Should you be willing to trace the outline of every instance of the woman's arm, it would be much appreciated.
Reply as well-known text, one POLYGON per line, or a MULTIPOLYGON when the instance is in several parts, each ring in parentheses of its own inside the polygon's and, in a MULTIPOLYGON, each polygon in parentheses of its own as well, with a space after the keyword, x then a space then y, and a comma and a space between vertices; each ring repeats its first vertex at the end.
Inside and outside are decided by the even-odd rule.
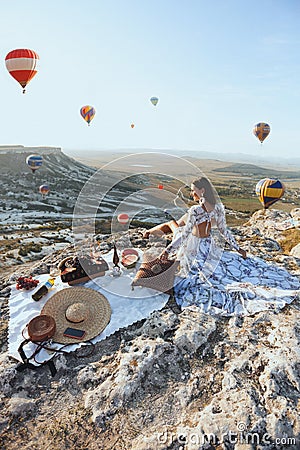
POLYGON ((196 215, 195 206, 192 206, 189 210, 187 214, 183 216, 186 221, 186 223, 183 229, 182 233, 179 234, 178 237, 173 240, 171 244, 169 244, 161 254, 160 258, 164 260, 168 259, 168 255, 176 251, 188 237, 192 232, 193 226, 195 225, 196 221, 196 215))
POLYGON ((246 258, 246 254, 245 250, 241 249, 237 243, 235 239, 231 233, 228 229, 226 223, 225 215, 225 211, 223 205, 219 205, 215 208, 219 208, 217 210, 217 214, 215 218, 217 226, 221 234, 228 243, 232 249, 234 249, 240 253, 243 258, 246 258))
POLYGON ((188 216, 188 212, 184 214, 177 222, 179 227, 181 227, 185 225, 187 221, 188 216))

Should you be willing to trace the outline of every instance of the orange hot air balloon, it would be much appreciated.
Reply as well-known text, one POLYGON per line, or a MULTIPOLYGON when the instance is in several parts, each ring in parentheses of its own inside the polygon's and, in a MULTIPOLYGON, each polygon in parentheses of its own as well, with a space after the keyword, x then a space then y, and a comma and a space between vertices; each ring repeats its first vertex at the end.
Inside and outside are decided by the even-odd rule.
POLYGON ((124 213, 122 213, 118 215, 117 219, 120 224, 127 224, 129 220, 129 218, 128 214, 124 213))
POLYGON ((10 74, 23 88, 23 93, 25 93, 25 88, 32 78, 36 75, 37 71, 37 64, 39 57, 35 51, 28 49, 17 49, 10 52, 6 55, 5 60, 6 67, 10 74))
POLYGON ((159 184, 158 187, 158 189, 163 189, 165 187, 161 184, 159 184))
POLYGON ((135 126, 132 122, 131 127, 132 128, 136 127, 135 126))
POLYGON ((270 127, 267 123, 261 122, 257 124, 256 124, 253 129, 253 134, 258 138, 261 143, 261 145, 266 138, 267 138, 270 133, 270 127))
POLYGON ((42 195, 44 199, 44 196, 48 194, 50 190, 48 185, 44 185, 46 184, 42 185, 39 187, 39 191, 42 195))

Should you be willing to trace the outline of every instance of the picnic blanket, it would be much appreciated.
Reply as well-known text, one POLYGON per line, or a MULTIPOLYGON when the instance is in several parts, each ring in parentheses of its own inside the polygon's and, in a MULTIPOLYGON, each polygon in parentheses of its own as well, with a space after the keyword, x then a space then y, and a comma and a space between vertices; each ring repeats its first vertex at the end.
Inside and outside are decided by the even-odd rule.
MULTIPOLYGON (((138 321, 147 317, 154 311, 163 308, 169 299, 169 295, 157 291, 152 289, 136 286, 132 291, 131 283, 139 266, 129 270, 123 268, 121 277, 114 277, 107 271, 105 276, 96 278, 80 285, 89 288, 93 289, 103 294, 109 302, 112 310, 111 320, 103 332, 91 340, 94 344, 106 338, 121 328, 126 327, 138 321)), ((8 340, 8 345, 9 355, 22 363, 22 360, 18 352, 18 347, 23 340, 22 331, 33 317, 39 315, 43 307, 49 298, 55 293, 65 288, 72 289, 67 283, 63 283, 58 276, 53 287, 40 301, 36 302, 31 297, 34 290, 26 291, 19 291, 13 286, 9 300, 9 310, 10 314, 8 340)), ((54 353, 43 349, 39 353, 36 359, 38 363, 44 362, 50 359, 54 353)), ((70 352, 75 350, 84 343, 78 343, 64 347, 64 351, 70 352)), ((103 256, 111 269, 112 265, 112 261, 113 251, 103 256)), ((38 277, 40 286, 50 278, 49 274, 45 274, 38 277)), ((26 346, 26 355, 32 353, 37 346, 32 343, 26 346)), ((63 347, 60 343, 52 343, 50 348, 59 349, 63 347)), ((142 251, 138 249, 140 256, 142 256, 142 251)))

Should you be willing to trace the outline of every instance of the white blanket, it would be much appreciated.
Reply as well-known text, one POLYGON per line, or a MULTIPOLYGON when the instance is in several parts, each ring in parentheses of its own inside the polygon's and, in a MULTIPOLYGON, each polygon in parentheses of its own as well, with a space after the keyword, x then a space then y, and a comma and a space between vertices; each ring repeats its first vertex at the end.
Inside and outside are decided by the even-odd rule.
MULTIPOLYGON (((112 310, 111 320, 103 332, 92 340, 93 344, 99 342, 112 334, 119 329, 130 325, 133 323, 149 316, 151 312, 161 309, 168 301, 169 295, 161 293, 152 289, 141 287, 136 287, 132 291, 131 284, 137 270, 137 268, 131 269, 122 269, 122 275, 119 277, 114 277, 107 271, 105 276, 97 278, 81 285, 85 287, 94 289, 99 292, 105 295, 109 302, 112 310)), ((10 313, 8 343, 9 355, 22 362, 22 360, 18 352, 19 345, 23 340, 22 331, 33 317, 39 315, 43 306, 52 295, 62 289, 67 288, 73 289, 66 283, 62 283, 59 277, 56 278, 54 286, 47 295, 37 302, 31 298, 33 292, 39 288, 28 291, 19 291, 12 287, 11 295, 9 301, 9 309, 10 313)), ((37 362, 44 362, 51 358, 54 353, 45 350, 41 350, 36 358, 37 362)), ((25 355, 30 356, 36 348, 35 344, 29 344, 24 347, 25 355)), ((63 350, 69 352, 73 351, 84 343, 66 346, 63 350)), ((37 277, 40 282, 38 286, 41 286, 50 276, 46 274, 37 277)), ((110 267, 112 267, 112 251, 104 256, 110 267)), ((60 344, 54 343, 50 347, 54 349, 64 347, 60 344)), ((143 252, 139 250, 140 257, 143 252)), ((33 360, 29 361, 34 364, 33 360)))

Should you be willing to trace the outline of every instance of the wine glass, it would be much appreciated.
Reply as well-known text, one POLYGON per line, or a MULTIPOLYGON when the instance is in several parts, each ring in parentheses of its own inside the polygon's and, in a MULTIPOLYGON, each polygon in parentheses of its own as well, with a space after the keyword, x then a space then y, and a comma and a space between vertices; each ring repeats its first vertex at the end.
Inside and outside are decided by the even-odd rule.
POLYGON ((52 278, 55 278, 59 276, 60 275, 60 271, 57 264, 54 264, 50 265, 50 268, 49 273, 52 278))

